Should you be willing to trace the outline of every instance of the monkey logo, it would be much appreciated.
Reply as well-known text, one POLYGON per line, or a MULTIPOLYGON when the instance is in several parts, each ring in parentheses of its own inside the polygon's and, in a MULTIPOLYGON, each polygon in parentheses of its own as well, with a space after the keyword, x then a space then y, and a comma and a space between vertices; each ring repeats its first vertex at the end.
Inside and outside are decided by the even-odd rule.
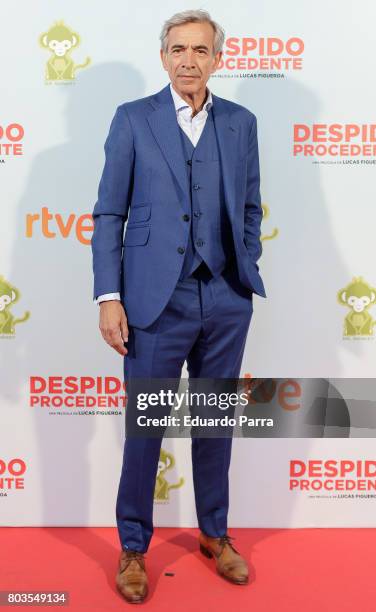
POLYGON ((337 298, 339 303, 348 307, 350 311, 345 318, 344 323, 344 328, 343 332, 345 337, 364 336, 373 336, 375 323, 368 311, 371 306, 375 305, 376 295, 376 288, 372 287, 364 281, 362 277, 354 277, 348 285, 337 293, 337 298))
MULTIPOLYGON (((273 239, 278 235, 279 231, 277 228, 274 228, 271 234, 267 235, 268 234, 263 234, 260 239, 261 241, 262 242, 266 240, 271 240, 273 239)), ((263 213, 262 222, 270 216, 270 210, 268 206, 265 204, 261 204, 263 213)))
POLYGON ((39 38, 40 45, 51 52, 51 56, 46 65, 46 75, 45 77, 47 81, 62 81, 67 80, 72 82, 75 78, 75 71, 86 67, 91 63, 91 58, 87 57, 83 64, 75 64, 70 56, 72 50, 80 44, 80 36, 70 28, 65 25, 63 21, 58 21, 46 32, 43 33, 39 38))
POLYGON ((155 489, 154 494, 154 501, 161 502, 169 502, 169 490, 181 487, 184 483, 184 478, 180 478, 178 483, 173 484, 169 484, 165 476, 167 470, 171 469, 175 466, 175 461, 173 455, 165 450, 161 449, 157 472, 155 489))
POLYGON ((10 311, 12 305, 19 300, 20 292, 16 288, 6 281, 4 277, 0 275, 0 335, 15 336, 15 325, 21 322, 28 320, 30 316, 30 312, 27 310, 21 318, 14 318, 10 311))

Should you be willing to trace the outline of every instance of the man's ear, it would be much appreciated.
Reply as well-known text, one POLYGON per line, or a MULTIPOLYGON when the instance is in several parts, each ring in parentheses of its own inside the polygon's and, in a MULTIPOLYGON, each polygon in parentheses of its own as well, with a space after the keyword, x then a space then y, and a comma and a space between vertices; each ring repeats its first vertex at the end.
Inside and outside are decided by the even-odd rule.
POLYGON ((216 71, 221 60, 224 52, 220 51, 216 54, 215 59, 215 63, 213 68, 211 72, 213 72, 212 73, 216 71))
POLYGON ((160 55, 162 63, 163 66, 166 71, 167 69, 165 62, 164 52, 163 49, 160 49, 160 55))

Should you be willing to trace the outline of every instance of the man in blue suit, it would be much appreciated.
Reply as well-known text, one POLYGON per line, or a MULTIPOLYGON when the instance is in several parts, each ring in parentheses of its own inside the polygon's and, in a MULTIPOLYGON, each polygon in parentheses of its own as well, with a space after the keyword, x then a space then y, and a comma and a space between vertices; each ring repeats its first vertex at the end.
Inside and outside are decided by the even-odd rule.
MULTIPOLYGON (((217 68, 222 55, 224 32, 205 10, 193 10, 176 14, 164 24, 161 34, 161 60, 171 82, 158 93, 118 106, 105 145, 106 160, 93 213, 94 227, 92 242, 95 299, 100 303, 100 330, 105 341, 123 356, 125 381, 135 378, 180 378, 185 360, 190 378, 238 378, 253 308, 253 293, 266 297, 257 262, 261 255, 260 226, 262 217, 256 117, 246 108, 211 93, 207 86, 210 76, 217 68)), ((145 598, 148 588, 144 557, 153 533, 153 496, 162 438, 126 436, 116 509, 117 523, 122 550, 115 584, 128 602, 139 602, 145 598)), ((248 565, 232 544, 227 531, 231 437, 203 438, 192 438, 192 463, 200 549, 203 554, 215 560, 217 572, 235 584, 245 584, 248 580, 248 565)), ((127 417, 134 408, 128 396, 127 417)))

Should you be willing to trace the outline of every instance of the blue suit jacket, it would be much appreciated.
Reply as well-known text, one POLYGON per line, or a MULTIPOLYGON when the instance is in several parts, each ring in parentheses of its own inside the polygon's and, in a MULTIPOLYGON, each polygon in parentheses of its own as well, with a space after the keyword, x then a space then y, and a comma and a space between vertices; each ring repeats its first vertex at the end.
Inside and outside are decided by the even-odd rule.
MULTIPOLYGON (((92 247, 94 280, 94 298, 105 293, 120 292, 130 325, 144 328, 154 322, 168 302, 179 278, 184 258, 181 247, 186 248, 189 235, 189 223, 183 220, 183 215, 190 212, 190 197, 186 167, 175 109, 169 84, 156 94, 120 105, 116 110, 105 145, 105 163, 93 212, 94 230, 91 243, 92 247), (125 235, 124 226, 127 220, 125 235)), ((213 115, 218 141, 226 204, 232 229, 240 281, 253 292, 266 297, 257 262, 261 254, 260 227, 262 216, 256 116, 244 107, 213 94, 213 115)))

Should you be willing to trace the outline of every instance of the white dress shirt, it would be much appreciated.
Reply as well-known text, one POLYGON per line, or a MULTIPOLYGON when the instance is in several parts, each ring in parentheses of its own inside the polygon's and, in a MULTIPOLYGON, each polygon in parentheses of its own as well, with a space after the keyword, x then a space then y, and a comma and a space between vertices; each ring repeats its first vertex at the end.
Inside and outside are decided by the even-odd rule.
MULTIPOLYGON (((194 146, 196 146, 204 128, 208 113, 213 103, 211 91, 207 87, 207 96, 202 109, 192 118, 192 107, 176 92, 171 83, 170 84, 170 89, 173 99, 178 123, 190 140, 194 146)), ((98 296, 95 303, 99 304, 103 301, 114 300, 120 300, 120 293, 109 293, 98 296)))

